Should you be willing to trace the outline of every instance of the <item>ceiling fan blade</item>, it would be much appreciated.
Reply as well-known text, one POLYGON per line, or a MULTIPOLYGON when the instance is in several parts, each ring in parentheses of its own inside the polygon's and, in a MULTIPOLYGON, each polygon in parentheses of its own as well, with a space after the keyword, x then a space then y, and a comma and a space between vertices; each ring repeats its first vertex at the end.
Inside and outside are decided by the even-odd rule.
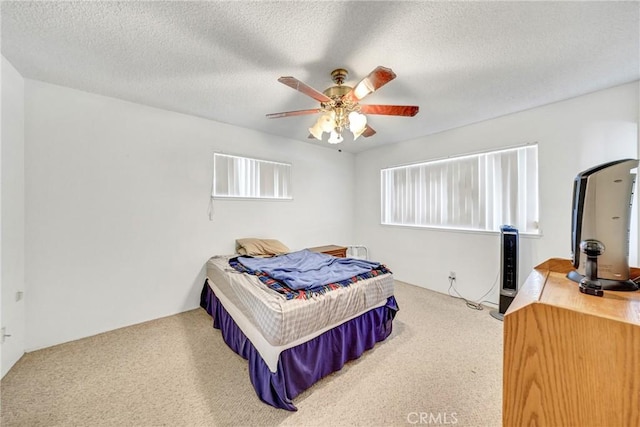
POLYGON ((406 116, 415 116, 419 110, 418 106, 387 105, 386 105, 360 105, 360 112, 364 114, 381 115, 406 116))
POLYGON ((367 137, 374 136, 372 135, 376 134, 376 131, 368 125, 367 125, 364 132, 363 131, 362 136, 367 137))
POLYGON ((395 78, 396 74, 389 68, 378 66, 368 76, 363 79, 350 91, 344 97, 354 102, 356 102, 362 99, 369 94, 375 91, 395 78))
POLYGON ((290 76, 279 77, 278 81, 298 91, 307 95, 320 102, 330 102, 331 98, 318 91, 295 78, 290 76))
POLYGON ((322 110, 318 108, 316 109, 299 110, 286 112, 274 113, 266 114, 267 119, 268 118, 278 118, 295 116, 313 114, 318 113, 322 111, 322 110))

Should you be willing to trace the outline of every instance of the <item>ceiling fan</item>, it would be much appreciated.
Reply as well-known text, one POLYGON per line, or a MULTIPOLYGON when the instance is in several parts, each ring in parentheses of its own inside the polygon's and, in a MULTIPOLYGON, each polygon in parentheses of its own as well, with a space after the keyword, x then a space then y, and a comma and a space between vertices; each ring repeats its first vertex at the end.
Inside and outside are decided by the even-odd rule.
POLYGON ((332 71, 331 76, 333 81, 336 85, 320 92, 291 76, 280 77, 278 81, 320 102, 320 108, 293 111, 267 114, 267 118, 277 118, 322 113, 315 124, 309 128, 309 138, 316 138, 322 140, 323 132, 330 133, 329 143, 336 144, 343 141, 342 132, 348 128, 353 134, 355 140, 361 135, 368 138, 377 132, 368 125, 365 114, 401 116, 415 116, 419 110, 419 106, 387 105, 360 105, 359 101, 394 79, 396 75, 391 69, 379 66, 354 87, 344 85, 348 72, 344 69, 339 68, 332 71))

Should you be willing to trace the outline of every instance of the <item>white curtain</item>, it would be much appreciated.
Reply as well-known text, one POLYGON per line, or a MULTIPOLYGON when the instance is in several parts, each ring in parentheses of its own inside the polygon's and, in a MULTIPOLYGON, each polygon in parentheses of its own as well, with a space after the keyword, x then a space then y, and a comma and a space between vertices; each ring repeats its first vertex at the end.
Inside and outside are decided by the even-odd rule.
POLYGON ((381 170, 381 220, 383 224, 498 231, 500 226, 506 224, 514 226, 524 233, 538 233, 538 185, 537 144, 524 147, 497 151, 386 169, 381 170))
POLYGON ((285 163, 261 160, 218 153, 214 153, 214 168, 213 197, 230 198, 258 198, 291 199, 291 164, 285 163))

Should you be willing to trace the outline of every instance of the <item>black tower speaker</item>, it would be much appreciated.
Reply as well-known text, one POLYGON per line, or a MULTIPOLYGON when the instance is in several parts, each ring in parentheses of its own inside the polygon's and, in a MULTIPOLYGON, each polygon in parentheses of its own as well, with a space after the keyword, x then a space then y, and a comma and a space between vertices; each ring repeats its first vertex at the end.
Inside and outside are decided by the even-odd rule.
POLYGON ((505 225, 501 227, 501 244, 500 285, 499 310, 490 312, 492 316, 503 321, 503 316, 512 302, 516 295, 518 290, 518 253, 519 237, 518 230, 511 226, 505 225))

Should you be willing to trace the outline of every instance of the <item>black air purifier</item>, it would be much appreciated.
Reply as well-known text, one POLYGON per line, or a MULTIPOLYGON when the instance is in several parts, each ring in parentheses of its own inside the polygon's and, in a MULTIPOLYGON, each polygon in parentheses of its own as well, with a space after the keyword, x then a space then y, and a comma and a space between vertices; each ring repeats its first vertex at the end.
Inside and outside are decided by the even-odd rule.
POLYGON ((518 253, 519 237, 517 228, 507 225, 503 225, 500 229, 501 233, 500 278, 500 287, 499 310, 493 310, 490 315, 502 321, 505 313, 515 297, 518 290, 518 253))

